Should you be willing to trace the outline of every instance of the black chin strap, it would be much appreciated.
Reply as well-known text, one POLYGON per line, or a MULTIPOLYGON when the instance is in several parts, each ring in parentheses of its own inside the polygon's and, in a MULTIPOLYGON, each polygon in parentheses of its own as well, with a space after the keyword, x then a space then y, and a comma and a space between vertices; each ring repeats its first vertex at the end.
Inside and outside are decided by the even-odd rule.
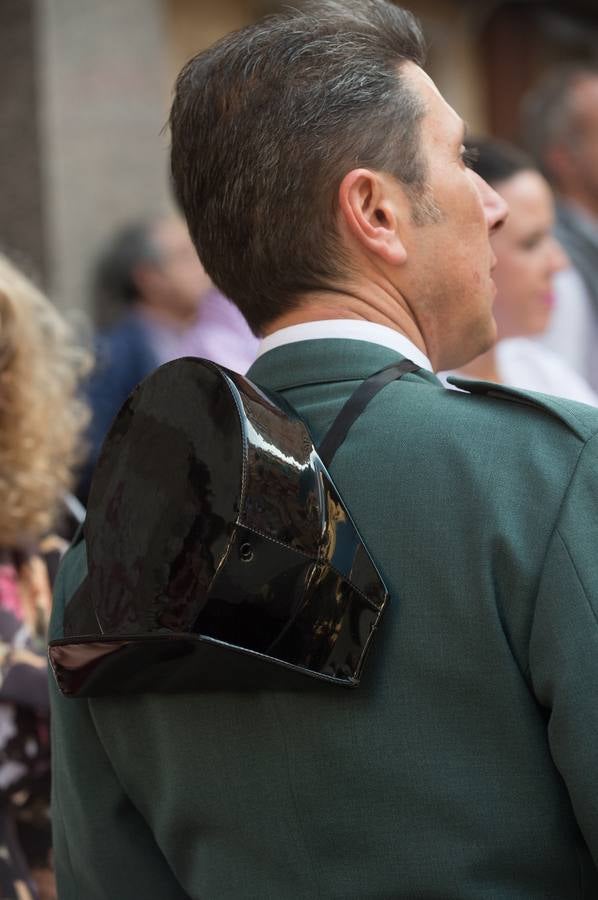
POLYGON ((332 461, 338 449, 344 441, 352 425, 379 391, 392 381, 398 380, 408 373, 415 373, 421 368, 407 358, 399 362, 386 367, 370 376, 356 389, 343 406, 327 432, 318 449, 318 453, 324 465, 328 468, 332 461))

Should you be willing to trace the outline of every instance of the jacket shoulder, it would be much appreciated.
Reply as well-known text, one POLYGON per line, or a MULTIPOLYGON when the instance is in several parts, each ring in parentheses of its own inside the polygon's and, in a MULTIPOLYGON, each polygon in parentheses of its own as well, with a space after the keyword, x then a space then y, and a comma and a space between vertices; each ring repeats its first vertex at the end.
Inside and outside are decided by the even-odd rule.
POLYGON ((449 383, 472 395, 485 397, 489 399, 510 402, 520 407, 532 407, 550 417, 558 420, 583 441, 587 441, 598 433, 598 409, 582 403, 537 392, 514 388, 490 382, 466 379, 452 376, 448 378, 449 383))

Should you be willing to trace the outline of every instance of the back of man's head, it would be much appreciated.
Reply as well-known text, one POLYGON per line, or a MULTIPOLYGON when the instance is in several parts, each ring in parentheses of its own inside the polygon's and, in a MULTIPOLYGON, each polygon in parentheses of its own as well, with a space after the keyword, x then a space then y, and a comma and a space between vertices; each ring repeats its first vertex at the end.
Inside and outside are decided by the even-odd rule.
POLYGON ((186 215, 190 233, 207 272, 222 291, 236 302, 256 333, 268 322, 293 307, 297 295, 334 286, 350 270, 337 237, 336 220, 338 187, 347 172, 362 165, 390 172, 400 180, 415 200, 423 192, 426 171, 419 145, 419 126, 424 105, 402 81, 400 65, 407 61, 423 63, 424 47, 421 30, 411 14, 383 0, 322 1, 272 17, 229 36, 190 61, 179 76, 170 121, 172 136, 172 168, 175 190, 186 215))

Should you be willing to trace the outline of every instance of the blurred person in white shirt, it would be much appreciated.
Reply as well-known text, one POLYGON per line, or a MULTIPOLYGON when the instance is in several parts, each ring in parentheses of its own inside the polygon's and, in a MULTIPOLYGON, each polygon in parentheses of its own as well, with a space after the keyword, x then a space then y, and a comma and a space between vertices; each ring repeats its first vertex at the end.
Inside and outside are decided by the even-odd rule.
POLYGON ((522 106, 522 122, 526 145, 556 192, 556 235, 570 258, 571 266, 558 275, 555 282, 555 310, 549 327, 540 342, 558 353, 598 391, 598 68, 587 65, 567 64, 551 70, 527 95, 522 106))
POLYGON ((492 276, 497 288, 494 309, 498 340, 496 346, 461 369, 458 374, 466 377, 506 384, 511 387, 542 392, 598 406, 598 396, 581 376, 558 355, 530 340, 548 330, 555 305, 555 277, 570 265, 567 256, 553 234, 554 206, 551 188, 529 158, 515 147, 500 141, 481 139, 468 142, 471 167, 507 201, 510 212, 504 227, 492 237, 491 244, 498 260, 492 276))

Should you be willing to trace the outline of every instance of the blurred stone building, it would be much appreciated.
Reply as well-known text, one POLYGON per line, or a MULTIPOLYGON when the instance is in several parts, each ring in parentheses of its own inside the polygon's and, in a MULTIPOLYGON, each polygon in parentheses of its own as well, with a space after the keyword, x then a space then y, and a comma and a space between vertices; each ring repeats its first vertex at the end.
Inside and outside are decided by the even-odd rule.
MULTIPOLYGON (((277 8, 278 0, 0 0, 0 246, 29 269, 62 308, 87 308, 89 267, 104 240, 123 222, 169 209, 171 203, 168 184, 168 136, 163 132, 173 80, 185 60, 226 32, 277 8)), ((522 93, 549 64, 567 59, 598 59, 598 8, 592 0, 413 0, 406 3, 423 21, 430 45, 429 70, 447 97, 470 124, 472 131, 487 131, 510 138, 517 137, 517 106, 522 93)))

